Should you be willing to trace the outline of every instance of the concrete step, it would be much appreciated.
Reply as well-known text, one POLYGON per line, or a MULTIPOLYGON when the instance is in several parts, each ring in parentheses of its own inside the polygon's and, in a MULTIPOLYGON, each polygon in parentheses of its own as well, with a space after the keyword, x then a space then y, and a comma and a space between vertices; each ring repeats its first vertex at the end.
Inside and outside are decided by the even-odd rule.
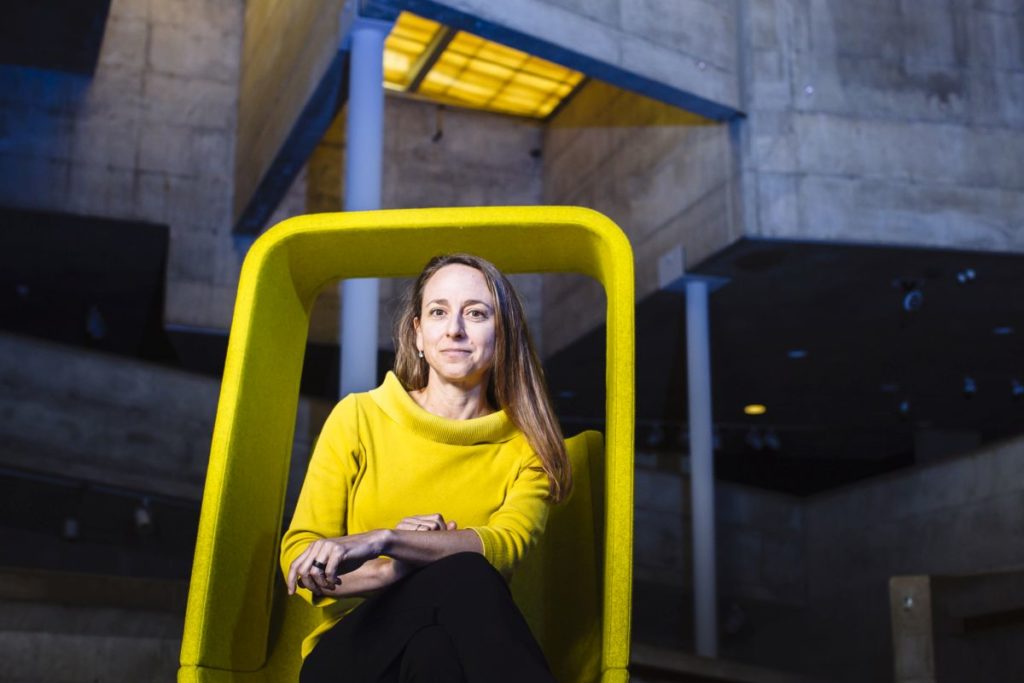
POLYGON ((26 569, 0 569, 0 683, 136 683, 140 681, 175 681, 178 664, 187 585, 185 581, 106 576, 26 569))
POLYGON ((630 679, 632 683, 673 683, 677 682, 694 683, 828 683, 821 679, 744 664, 721 659, 715 659, 634 642, 631 647, 630 679))

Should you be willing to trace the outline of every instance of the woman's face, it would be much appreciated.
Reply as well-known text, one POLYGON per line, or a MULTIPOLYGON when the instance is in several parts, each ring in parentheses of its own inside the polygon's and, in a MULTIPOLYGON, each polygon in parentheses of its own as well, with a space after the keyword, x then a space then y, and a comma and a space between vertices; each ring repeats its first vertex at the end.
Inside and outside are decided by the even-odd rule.
POLYGON ((419 317, 414 319, 417 345, 431 369, 430 376, 469 387, 475 386, 487 380, 494 363, 495 337, 495 305, 483 274, 474 268, 460 264, 450 264, 437 271, 425 284, 419 317))

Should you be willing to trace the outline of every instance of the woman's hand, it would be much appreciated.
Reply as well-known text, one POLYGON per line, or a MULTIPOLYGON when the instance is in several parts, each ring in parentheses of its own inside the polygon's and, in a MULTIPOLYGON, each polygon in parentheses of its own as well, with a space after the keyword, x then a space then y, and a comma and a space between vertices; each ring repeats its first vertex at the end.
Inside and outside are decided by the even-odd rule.
POLYGON ((319 539, 311 543, 303 553, 291 563, 287 580, 288 592, 291 596, 299 586, 309 588, 316 596, 332 589, 340 583, 338 576, 355 570, 365 562, 381 555, 388 531, 376 530, 368 532, 332 538, 319 539))
POLYGON ((433 513, 435 514, 415 515, 403 518, 395 528, 398 530, 415 531, 449 531, 457 529, 457 523, 453 521, 446 522, 440 513, 433 513))

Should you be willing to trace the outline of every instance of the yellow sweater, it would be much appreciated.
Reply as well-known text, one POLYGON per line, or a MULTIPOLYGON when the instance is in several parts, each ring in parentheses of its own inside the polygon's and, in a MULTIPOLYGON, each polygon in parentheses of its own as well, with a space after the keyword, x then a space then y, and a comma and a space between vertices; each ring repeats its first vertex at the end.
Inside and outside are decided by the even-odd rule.
MULTIPOLYGON (((329 415, 315 447, 290 526, 282 540, 280 563, 285 576, 292 561, 315 539, 394 527, 403 517, 413 514, 441 513, 446 521, 455 521, 461 529, 471 528, 480 536, 487 561, 508 576, 543 531, 548 513, 548 480, 524 436, 503 411, 468 420, 450 420, 426 412, 410 397, 394 374, 389 372, 383 384, 370 392, 346 396, 329 415)), ((325 621, 303 642, 302 655, 306 657, 320 637, 361 601, 357 598, 314 600, 309 590, 298 589, 306 600, 325 609, 325 621)))

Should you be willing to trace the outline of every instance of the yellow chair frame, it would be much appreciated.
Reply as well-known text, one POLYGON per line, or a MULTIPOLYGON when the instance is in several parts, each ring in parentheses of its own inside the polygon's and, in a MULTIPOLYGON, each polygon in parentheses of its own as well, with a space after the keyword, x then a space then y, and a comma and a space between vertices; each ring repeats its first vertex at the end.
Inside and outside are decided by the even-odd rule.
POLYGON ((489 259, 505 272, 578 272, 601 282, 607 295, 607 320, 605 501, 596 501, 604 510, 600 588, 602 592, 600 673, 602 683, 628 681, 631 588, 634 402, 634 274, 631 248, 623 232, 603 214, 577 207, 494 207, 374 211, 308 215, 285 220, 253 243, 242 268, 210 454, 184 630, 178 681, 281 681, 294 677, 295 662, 273 651, 280 640, 299 639, 315 625, 319 611, 296 599, 287 600, 277 562, 283 511, 299 394, 299 383, 312 305, 323 286, 342 278, 415 276, 431 255, 464 250, 489 259))

